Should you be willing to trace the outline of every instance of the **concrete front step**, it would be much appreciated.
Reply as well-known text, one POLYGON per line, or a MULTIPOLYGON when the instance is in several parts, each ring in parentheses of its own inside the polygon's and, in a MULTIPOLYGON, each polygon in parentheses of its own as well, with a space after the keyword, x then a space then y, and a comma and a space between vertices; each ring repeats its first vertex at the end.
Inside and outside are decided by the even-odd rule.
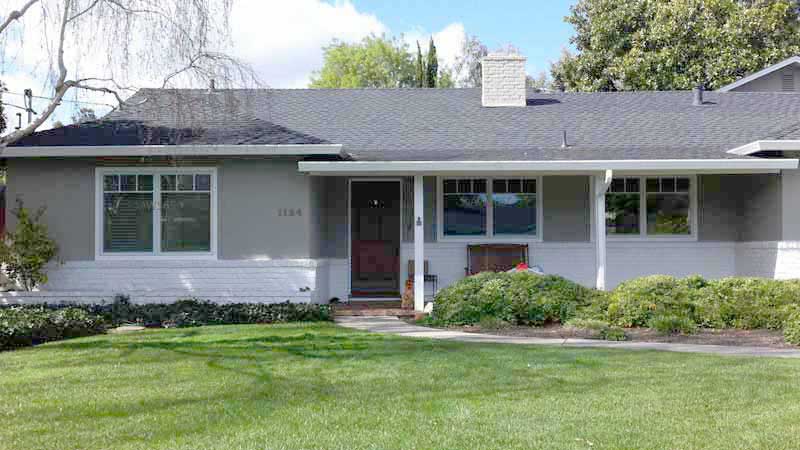
POLYGON ((337 306, 333 314, 338 317, 359 316, 369 316, 392 317, 414 317, 415 313, 413 310, 409 310, 397 308, 372 308, 374 307, 367 308, 359 307, 337 306))

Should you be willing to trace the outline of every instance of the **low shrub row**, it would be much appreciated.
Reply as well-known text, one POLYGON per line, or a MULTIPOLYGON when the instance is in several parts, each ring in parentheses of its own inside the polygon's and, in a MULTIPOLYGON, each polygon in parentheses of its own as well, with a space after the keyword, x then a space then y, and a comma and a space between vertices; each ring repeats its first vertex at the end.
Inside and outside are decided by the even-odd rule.
POLYGON ((263 324, 310 321, 329 321, 333 317, 329 305, 283 303, 273 304, 240 303, 220 304, 193 299, 164 304, 132 304, 127 297, 119 296, 112 303, 85 305, 24 305, 0 307, 0 350, 29 346, 56 340, 100 334, 108 328, 128 324, 136 324, 151 327, 181 327, 230 324, 263 324))
POLYGON ((697 276, 682 278, 654 275, 624 282, 610 293, 606 317, 610 322, 623 327, 638 326, 648 326, 655 320, 662 322, 664 317, 671 317, 674 322, 678 319, 706 328, 768 329, 782 329, 788 318, 794 313, 800 311, 800 280, 776 280, 761 278, 726 278, 715 280, 706 280, 697 276))
POLYGON ((489 322, 487 316, 500 323, 538 326, 548 322, 566 323, 577 318, 600 329, 600 324, 606 324, 610 327, 651 327, 665 334, 694 332, 697 327, 712 328, 762 329, 784 330, 787 341, 800 344, 800 280, 776 280, 761 278, 729 278, 710 280, 697 276, 682 278, 660 275, 639 278, 622 283, 609 293, 583 287, 561 277, 524 273, 483 273, 467 278, 440 291, 436 296, 431 323, 439 325, 471 325, 489 322))
POLYGON ((100 334, 106 331, 107 322, 101 317, 88 313, 83 309, 72 307, 53 309, 42 306, 32 306, 18 307, 0 307, 0 350, 4 350, 40 344, 46 342, 78 337, 100 334))
POLYGON ((109 323, 115 326, 126 324, 137 324, 149 327, 178 327, 231 324, 261 324, 314 321, 329 321, 333 317, 329 305, 293 303, 288 302, 268 304, 254 303, 237 303, 221 304, 195 299, 182 300, 172 303, 160 303, 138 304, 132 303, 127 297, 119 296, 112 303, 85 306, 87 311, 102 317, 109 323))

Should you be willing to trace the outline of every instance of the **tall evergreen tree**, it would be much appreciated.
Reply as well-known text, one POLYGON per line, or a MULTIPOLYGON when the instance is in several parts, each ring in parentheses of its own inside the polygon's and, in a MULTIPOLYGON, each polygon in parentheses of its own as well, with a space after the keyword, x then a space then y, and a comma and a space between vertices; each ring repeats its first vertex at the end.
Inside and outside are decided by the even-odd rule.
POLYGON ((423 59, 420 46, 419 41, 416 42, 418 51, 416 61, 416 87, 420 88, 424 87, 425 81, 425 63, 423 59))
POLYGON ((435 88, 436 86, 438 75, 438 60, 436 52, 436 48, 432 37, 431 36, 427 58, 425 83, 425 87, 431 88, 435 88))

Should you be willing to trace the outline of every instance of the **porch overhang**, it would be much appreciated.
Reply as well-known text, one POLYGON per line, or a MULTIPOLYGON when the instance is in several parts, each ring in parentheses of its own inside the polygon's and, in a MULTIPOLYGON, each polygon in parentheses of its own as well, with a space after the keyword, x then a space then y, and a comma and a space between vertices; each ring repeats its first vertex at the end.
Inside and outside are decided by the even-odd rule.
POLYGON ((639 160, 507 161, 346 161, 298 162, 299 171, 311 175, 328 176, 397 175, 406 174, 429 175, 468 174, 478 175, 503 173, 508 174, 552 173, 565 174, 594 174, 600 171, 613 170, 617 173, 628 173, 645 174, 649 172, 658 173, 723 173, 727 174, 746 173, 773 173, 781 170, 798 168, 798 159, 732 158, 728 159, 685 159, 639 160))
POLYGON ((344 156, 342 144, 284 144, 278 145, 256 144, 240 144, 238 145, 129 145, 91 146, 32 146, 10 147, 5 148, 0 151, 0 158, 78 157, 100 157, 123 156, 129 157, 166 156, 313 156, 317 155, 328 156, 344 156))

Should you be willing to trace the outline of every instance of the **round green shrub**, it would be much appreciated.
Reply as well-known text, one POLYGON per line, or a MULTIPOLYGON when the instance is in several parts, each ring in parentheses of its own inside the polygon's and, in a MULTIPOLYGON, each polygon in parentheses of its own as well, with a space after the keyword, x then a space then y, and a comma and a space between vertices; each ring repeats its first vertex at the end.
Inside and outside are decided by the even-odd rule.
POLYGON ((607 310, 608 319, 610 323, 623 327, 646 326, 653 317, 668 314, 693 319, 695 312, 694 298, 698 290, 696 286, 705 284, 705 280, 697 276, 681 279, 675 277, 663 275, 654 275, 635 279, 624 282, 611 292, 607 310))
POLYGON ((703 326, 715 328, 765 329, 780 329, 792 311, 793 307, 800 305, 800 283, 796 280, 777 280, 762 278, 734 277, 710 281, 698 294, 696 298, 698 313, 703 326))
POLYGON ((585 307, 604 294, 555 275, 539 275, 527 272, 505 273, 497 273, 485 272, 463 279, 440 291, 436 297, 432 316, 435 323, 443 325, 454 325, 477 324, 485 317, 491 317, 500 321, 515 325, 541 325, 547 322, 558 322, 563 323, 575 316, 579 309, 585 307))

